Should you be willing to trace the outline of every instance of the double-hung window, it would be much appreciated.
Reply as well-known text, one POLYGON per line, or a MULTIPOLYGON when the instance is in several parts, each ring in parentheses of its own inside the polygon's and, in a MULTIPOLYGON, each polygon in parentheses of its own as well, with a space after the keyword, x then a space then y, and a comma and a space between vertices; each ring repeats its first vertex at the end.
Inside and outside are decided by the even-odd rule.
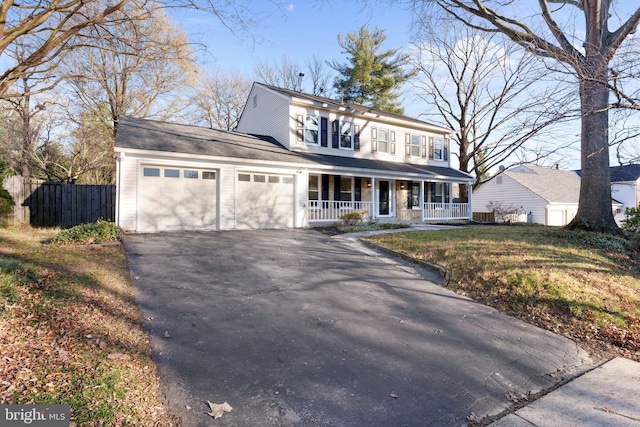
POLYGON ((415 182, 415 181, 411 183, 410 203, 410 207, 414 209, 419 209, 420 207, 420 197, 421 183, 419 182, 415 182))
POLYGON ((309 175, 309 180, 308 199, 310 200, 317 201, 319 200, 320 190, 320 177, 317 175, 309 175))
POLYGON ((353 185, 353 177, 340 177, 340 201, 352 201, 353 185))
POLYGON ((340 122, 339 133, 340 142, 339 148, 344 149, 352 149, 353 147, 352 140, 353 142, 353 124, 350 122, 340 122))
POLYGON ((410 147, 411 157, 420 157, 421 139, 420 135, 418 135, 412 134, 410 138, 410 147))
POLYGON ((434 138, 434 157, 433 155, 434 160, 443 160, 443 149, 444 143, 442 138, 434 138))
POLYGON ((312 144, 319 145, 319 120, 318 116, 312 115, 307 115, 306 117, 304 129, 304 139, 307 144, 312 144))
POLYGON ((377 151, 385 153, 389 153, 389 131, 386 129, 377 129, 377 151))

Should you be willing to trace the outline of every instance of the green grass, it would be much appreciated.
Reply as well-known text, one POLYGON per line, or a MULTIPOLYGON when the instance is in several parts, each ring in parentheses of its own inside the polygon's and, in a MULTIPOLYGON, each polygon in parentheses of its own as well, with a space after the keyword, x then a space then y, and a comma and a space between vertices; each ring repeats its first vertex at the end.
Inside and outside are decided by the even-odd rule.
POLYGON ((614 236, 535 226, 470 226, 452 230, 420 231, 373 236, 367 239, 416 258, 440 265, 452 273, 447 287, 459 293, 483 302, 504 312, 558 333, 564 334, 580 341, 595 352, 610 351, 640 360, 640 279, 637 242, 614 236))

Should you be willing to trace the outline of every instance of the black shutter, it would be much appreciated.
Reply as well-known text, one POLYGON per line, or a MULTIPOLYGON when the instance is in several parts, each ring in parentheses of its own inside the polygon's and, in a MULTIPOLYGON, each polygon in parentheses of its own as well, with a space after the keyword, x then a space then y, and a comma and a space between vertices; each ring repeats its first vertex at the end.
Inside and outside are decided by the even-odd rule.
POLYGON ((332 123, 332 148, 339 148, 339 133, 338 135, 339 129, 339 121, 335 119, 332 123))
POLYGON ((297 141, 300 142, 304 142, 304 116, 300 114, 299 113, 296 117, 296 133, 297 141))
POLYGON ((359 125, 355 125, 354 130, 354 149, 355 151, 359 151, 360 149, 360 127, 359 125))
POLYGON ((327 134, 328 130, 328 119, 325 117, 321 117, 320 120, 320 130, 321 134, 320 137, 320 141, 321 147, 327 147, 328 145, 328 138, 327 134))
POLYGON ((358 202, 362 200, 362 178, 360 177, 355 177, 354 180, 355 189, 354 200, 358 202))
POLYGON ((326 201, 329 200, 329 175, 325 174, 324 173, 321 177, 321 184, 322 200, 326 201))
POLYGON ((405 156, 407 157, 411 157, 411 136, 409 133, 405 133, 405 156))
POLYGON ((412 201, 413 189, 413 185, 412 181, 408 181, 408 199, 407 203, 408 209, 412 209, 412 201))
POLYGON ((341 197, 340 191, 341 179, 340 175, 334 175, 334 201, 340 201, 341 197))
POLYGON ((444 189, 445 195, 444 193, 445 199, 445 203, 450 203, 450 185, 449 183, 445 183, 444 185, 444 189))
POLYGON ((443 159, 444 161, 448 161, 448 156, 449 140, 447 139, 444 140, 443 155, 443 159))

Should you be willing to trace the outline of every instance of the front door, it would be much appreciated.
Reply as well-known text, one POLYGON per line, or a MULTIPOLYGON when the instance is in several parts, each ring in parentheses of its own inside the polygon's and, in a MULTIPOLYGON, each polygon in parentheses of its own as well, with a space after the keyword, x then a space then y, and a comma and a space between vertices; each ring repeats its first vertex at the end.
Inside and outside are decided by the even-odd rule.
POLYGON ((378 183, 378 216, 392 216, 392 202, 391 181, 381 180, 378 183))

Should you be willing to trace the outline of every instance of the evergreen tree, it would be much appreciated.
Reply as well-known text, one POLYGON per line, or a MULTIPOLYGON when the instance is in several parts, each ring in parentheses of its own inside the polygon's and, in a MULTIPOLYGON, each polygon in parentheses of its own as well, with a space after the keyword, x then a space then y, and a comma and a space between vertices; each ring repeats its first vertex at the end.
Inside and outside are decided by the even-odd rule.
POLYGON ((397 89, 405 82, 416 74, 416 70, 405 70, 409 60, 409 55, 400 53, 400 49, 392 49, 379 52, 385 39, 384 30, 376 28, 373 33, 364 25, 358 33, 351 32, 345 37, 338 33, 338 42, 348 56, 348 63, 340 63, 333 61, 331 65, 340 75, 336 78, 334 86, 338 93, 342 95, 344 101, 365 105, 393 112, 402 113, 403 110, 397 100, 399 96, 397 89))

